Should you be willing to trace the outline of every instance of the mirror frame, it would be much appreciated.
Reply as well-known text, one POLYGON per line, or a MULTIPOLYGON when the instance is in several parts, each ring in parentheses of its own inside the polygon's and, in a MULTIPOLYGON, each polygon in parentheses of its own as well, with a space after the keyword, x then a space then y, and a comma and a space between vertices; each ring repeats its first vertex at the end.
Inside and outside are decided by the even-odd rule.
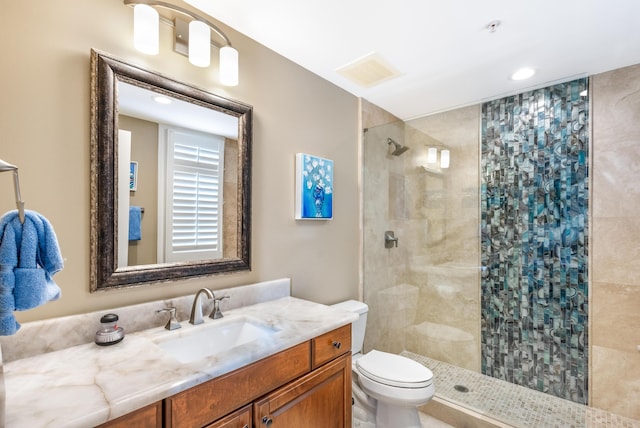
POLYGON ((91 196, 90 247, 90 292, 157 283, 210 275, 250 270, 250 256, 252 121, 252 106, 218 96, 200 89, 123 61, 103 52, 91 49, 91 177, 90 192, 91 196), (117 267, 117 162, 118 106, 117 81, 121 81, 131 84, 237 117, 239 122, 238 151, 238 210, 237 257, 162 264, 117 267))

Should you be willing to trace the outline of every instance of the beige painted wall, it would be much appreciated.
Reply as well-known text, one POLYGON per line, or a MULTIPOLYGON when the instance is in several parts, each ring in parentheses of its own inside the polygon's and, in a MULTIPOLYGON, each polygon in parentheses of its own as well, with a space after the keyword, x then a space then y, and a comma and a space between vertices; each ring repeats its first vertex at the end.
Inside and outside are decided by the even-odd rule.
POLYGON ((158 137, 159 127, 157 123, 129 116, 119 115, 118 121, 119 129, 131 131, 131 161, 138 162, 137 190, 130 192, 129 203, 133 206, 139 206, 144 209, 141 220, 141 233, 142 239, 128 242, 128 266, 157 263, 158 223, 158 137))
MULTIPOLYGON (((45 215, 54 225, 65 259, 65 269, 54 278, 63 291, 61 300, 16 315, 21 322, 92 311, 193 293, 203 285, 216 289, 283 277, 292 277, 293 295, 323 303, 358 297, 359 218, 358 203, 358 99, 249 39, 221 25, 240 53, 240 86, 232 88, 221 87, 215 80, 215 66, 206 71, 190 65, 186 58, 173 52, 170 40, 172 28, 161 24, 161 54, 150 58, 132 48, 132 10, 119 0, 48 1, 26 0, 17 2, 3 2, 0 39, 4 40, 0 81, 0 158, 19 166, 22 195, 27 207, 45 215), (90 76, 90 48, 96 48, 223 96, 239 100, 254 106, 252 261, 252 272, 147 286, 133 289, 89 294, 89 112, 90 76), (334 159, 336 188, 333 221, 294 221, 294 159, 297 151, 334 159)), ((15 208, 11 173, 0 174, 0 214, 15 208)))

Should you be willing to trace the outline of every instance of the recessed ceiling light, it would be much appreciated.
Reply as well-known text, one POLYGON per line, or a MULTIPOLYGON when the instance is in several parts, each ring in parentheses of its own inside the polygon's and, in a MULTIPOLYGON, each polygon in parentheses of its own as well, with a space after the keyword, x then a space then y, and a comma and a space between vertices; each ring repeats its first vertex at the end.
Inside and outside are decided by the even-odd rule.
POLYGON ((535 74, 535 70, 530 68, 523 68, 519 70, 512 74, 511 79, 514 80, 522 80, 527 79, 531 77, 535 74))
POLYGON ((171 99, 167 97, 159 95, 158 96, 154 96, 153 99, 156 102, 160 104, 164 104, 166 105, 171 103, 171 99))

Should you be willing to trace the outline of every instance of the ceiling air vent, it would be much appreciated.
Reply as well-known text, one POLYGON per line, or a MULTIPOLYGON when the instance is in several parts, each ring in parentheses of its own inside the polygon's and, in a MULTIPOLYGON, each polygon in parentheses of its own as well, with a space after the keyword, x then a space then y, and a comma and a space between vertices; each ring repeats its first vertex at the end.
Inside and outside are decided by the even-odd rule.
POLYGON ((369 88, 379 84, 390 79, 400 76, 400 73, 377 53, 371 53, 335 70, 343 76, 353 82, 362 87, 369 88))

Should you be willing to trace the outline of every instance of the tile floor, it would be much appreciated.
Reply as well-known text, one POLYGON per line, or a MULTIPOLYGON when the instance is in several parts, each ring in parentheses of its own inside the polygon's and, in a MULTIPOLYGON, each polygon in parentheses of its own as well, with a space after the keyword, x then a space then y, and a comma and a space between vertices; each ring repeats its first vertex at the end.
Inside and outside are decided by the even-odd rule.
MULTIPOLYGON (((416 354, 405 351, 401 354, 426 366, 433 372, 436 386, 436 395, 443 400, 453 403, 514 427, 533 428, 554 427, 565 428, 640 428, 640 421, 630 419, 522 387, 469 370, 454 366, 416 354), (455 385, 462 385, 468 388, 469 392, 461 392, 455 389, 455 385)), ((424 427, 438 426, 440 425, 427 425, 423 422, 424 427)))

